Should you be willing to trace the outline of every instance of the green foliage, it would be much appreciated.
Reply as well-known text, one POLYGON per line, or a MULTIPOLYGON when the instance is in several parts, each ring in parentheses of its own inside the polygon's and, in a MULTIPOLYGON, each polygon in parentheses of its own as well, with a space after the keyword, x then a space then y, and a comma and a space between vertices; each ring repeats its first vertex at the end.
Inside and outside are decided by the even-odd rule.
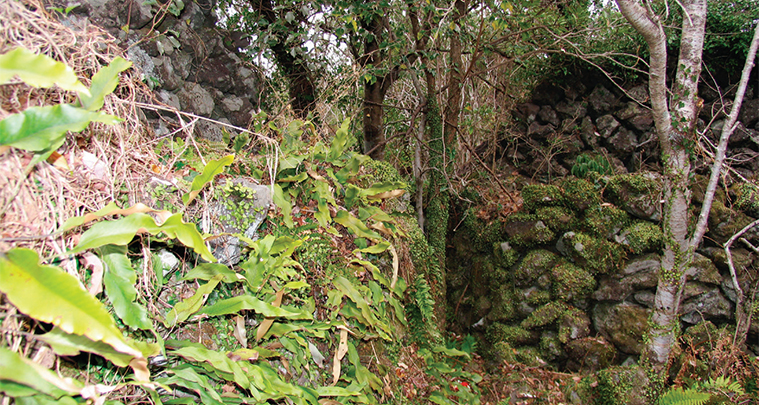
POLYGON ((664 234, 659 226, 650 222, 644 221, 635 221, 633 224, 623 230, 622 234, 624 235, 628 246, 632 254, 639 255, 646 252, 659 250, 663 246, 664 240, 664 234))
POLYGON ((535 184, 525 185, 521 192, 524 203, 524 209, 528 211, 532 212, 539 207, 556 206, 564 205, 564 196, 560 188, 554 185, 535 184))
POLYGON ((67 132, 82 132, 92 121, 113 124, 122 120, 111 115, 95 111, 103 106, 103 97, 112 92, 118 82, 118 74, 131 66, 131 63, 117 57, 109 66, 102 69, 94 76, 92 88, 88 89, 79 81, 71 68, 44 55, 37 55, 23 48, 17 48, 0 56, 0 84, 8 83, 15 75, 31 86, 40 87, 50 87, 56 85, 65 90, 77 92, 84 108, 68 104, 37 107, 30 107, 19 113, 11 115, 0 121, 0 145, 8 145, 39 153, 32 161, 30 165, 38 163, 63 144, 67 132))
POLYGON ((566 304, 558 301, 554 301, 546 304, 532 312, 520 325, 523 329, 534 329, 539 327, 543 327, 556 321, 561 318, 567 309, 566 304))
POLYGON ((487 327, 486 334, 487 339, 494 344, 498 342, 506 342, 511 346, 527 343, 532 337, 529 331, 520 326, 515 326, 498 323, 494 323, 487 327))
POLYGON ((197 196, 200 192, 201 189, 211 182, 212 182, 214 177, 223 171, 225 167, 230 165, 234 160, 234 155, 229 155, 217 160, 211 160, 203 169, 202 173, 194 178, 190 187, 190 191, 182 196, 182 200, 185 205, 189 205, 197 196))
POLYGON ((613 174, 613 170, 609 161, 605 157, 600 155, 596 156, 592 156, 587 154, 580 154, 571 169, 571 174, 580 178, 586 178, 589 172, 593 172, 602 175, 609 175, 613 174))
POLYGON ((630 221, 630 217, 624 210, 612 205, 602 205, 590 209, 585 212, 584 226, 592 235, 600 237, 608 237, 614 232, 626 226, 630 221))
POLYGON ((709 403, 733 403, 732 397, 739 397, 745 395, 745 391, 738 381, 733 381, 723 376, 703 382, 696 382, 693 387, 685 389, 681 387, 674 387, 668 390, 659 397, 657 405, 699 405, 709 403))
POLYGON ((126 340, 101 302, 82 288, 76 278, 68 274, 58 267, 39 264, 39 258, 35 252, 27 249, 14 249, 0 255, 0 276, 3 280, 0 290, 5 294, 8 300, 22 312, 40 321, 51 323, 61 329, 62 333, 81 336, 93 342, 102 342, 123 356, 109 356, 114 362, 118 358, 121 366, 131 365, 140 379, 146 379, 150 376, 146 368, 147 364, 146 355, 132 343, 126 340))
POLYGON ((552 290, 554 297, 565 302, 578 301, 582 300, 592 293, 596 285, 595 277, 587 271, 568 262, 565 262, 553 268, 552 273, 553 279, 552 290))

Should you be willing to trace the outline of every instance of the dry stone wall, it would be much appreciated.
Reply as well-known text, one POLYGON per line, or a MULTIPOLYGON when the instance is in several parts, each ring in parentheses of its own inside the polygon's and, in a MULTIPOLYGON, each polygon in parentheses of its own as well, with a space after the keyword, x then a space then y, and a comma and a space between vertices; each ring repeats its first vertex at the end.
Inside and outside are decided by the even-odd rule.
MULTIPOLYGON (((253 66, 243 61, 238 50, 248 45, 241 33, 224 31, 216 28, 215 0, 170 1, 168 8, 140 0, 82 0, 64 19, 64 23, 82 26, 93 24, 108 30, 128 51, 128 57, 141 72, 146 83, 154 89, 156 101, 180 110, 244 127, 248 125, 259 104, 260 80, 257 72, 253 66)), ((175 129, 176 117, 171 114, 162 114, 162 120, 150 112, 145 112, 154 124, 158 136, 175 129)), ((219 127, 200 121, 196 135, 215 141, 222 141, 222 133, 219 127)), ((68 7, 67 1, 58 0, 59 6, 68 7)))

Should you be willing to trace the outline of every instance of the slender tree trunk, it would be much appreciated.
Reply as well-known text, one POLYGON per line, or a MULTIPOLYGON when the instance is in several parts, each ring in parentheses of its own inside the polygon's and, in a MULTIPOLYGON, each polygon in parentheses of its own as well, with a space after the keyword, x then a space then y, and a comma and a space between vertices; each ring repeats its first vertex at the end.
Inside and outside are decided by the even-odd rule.
MULTIPOLYGON (((254 10, 258 11, 270 27, 283 22, 287 31, 282 28, 270 28, 271 35, 277 40, 270 48, 274 55, 277 64, 287 78, 289 85, 289 96, 291 105, 294 112, 300 119, 304 119, 314 110, 317 91, 314 82, 313 75, 306 61, 302 58, 294 56, 291 52, 292 45, 287 43, 289 32, 298 30, 297 19, 292 23, 288 23, 285 19, 277 15, 272 0, 251 0, 250 4, 254 10)), ((300 14, 298 10, 294 8, 294 12, 300 14)))
MULTIPOLYGON (((375 77, 374 80, 364 82, 363 116, 364 134, 364 152, 377 161, 384 159, 385 139, 383 128, 383 105, 388 85, 384 77, 375 77)), ((373 66, 377 67, 382 60, 379 41, 383 34, 382 15, 376 14, 362 21, 362 27, 372 34, 364 38, 364 53, 360 59, 361 67, 373 66)))
POLYGON ((648 3, 635 0, 617 0, 620 10, 625 17, 645 39, 650 49, 649 91, 658 138, 661 146, 665 180, 663 229, 665 234, 665 246, 660 268, 646 356, 655 371, 661 375, 666 369, 672 349, 676 342, 676 333, 679 328, 679 305, 686 279, 685 272, 693 259, 694 245, 688 231, 691 196, 689 185, 691 155, 696 143, 695 125, 697 117, 697 85, 700 74, 706 15, 706 0, 692 0, 680 2, 683 16, 680 51, 676 76, 672 91, 672 109, 668 105, 666 79, 666 36, 661 22, 648 3))

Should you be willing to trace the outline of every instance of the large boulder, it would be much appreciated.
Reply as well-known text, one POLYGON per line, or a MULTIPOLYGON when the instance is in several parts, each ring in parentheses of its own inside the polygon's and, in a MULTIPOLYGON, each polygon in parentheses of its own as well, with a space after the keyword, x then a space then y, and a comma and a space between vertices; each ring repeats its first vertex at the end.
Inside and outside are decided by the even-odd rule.
POLYGON ((712 289, 704 293, 691 298, 684 301, 681 307, 681 311, 684 315, 681 317, 682 321, 691 324, 696 324, 704 320, 721 321, 726 321, 732 319, 734 315, 734 306, 722 293, 718 287, 713 287, 712 289))
POLYGON ((566 368, 571 371, 585 371, 594 372, 609 367, 613 362, 616 356, 617 351, 613 344, 612 344, 603 337, 586 337, 570 341, 565 347, 568 358, 566 368))
POLYGON ((629 303, 624 302, 618 304, 606 302, 601 302, 594 307, 592 317, 595 328, 598 332, 615 345, 620 351, 630 354, 640 354, 645 347, 643 340, 643 335, 648 329, 648 318, 650 313, 649 309, 629 303))

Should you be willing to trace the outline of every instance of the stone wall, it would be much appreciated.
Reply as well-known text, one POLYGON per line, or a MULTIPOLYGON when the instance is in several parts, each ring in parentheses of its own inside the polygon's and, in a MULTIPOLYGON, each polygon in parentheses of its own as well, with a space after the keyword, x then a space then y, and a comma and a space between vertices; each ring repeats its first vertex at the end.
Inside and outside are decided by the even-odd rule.
MULTIPOLYGON (((545 361, 570 370, 603 368, 615 364, 636 361, 645 344, 643 336, 654 301, 663 239, 659 224, 662 218, 662 180, 659 170, 659 151, 645 82, 621 91, 601 79, 586 77, 559 86, 543 85, 536 89, 531 101, 517 106, 515 135, 503 142, 499 154, 535 182, 522 188, 523 210, 504 219, 486 222, 477 218, 477 211, 463 206, 454 208, 454 221, 459 225, 449 241, 448 264, 449 305, 457 332, 481 334, 496 359, 516 360, 537 365, 545 361), (605 164, 590 169, 582 154, 605 164)), ((759 189, 732 176, 718 192, 710 214, 709 229, 688 273, 681 309, 681 330, 692 335, 705 328, 734 324, 736 294, 721 245, 738 231, 759 217, 759 189)), ((750 90, 739 118, 741 123, 730 141, 728 156, 733 158, 732 167, 748 179, 755 179, 759 168, 759 101, 750 90)), ((741 243, 732 250, 743 292, 753 291, 759 278, 759 257, 741 243)), ((702 131, 711 123, 707 136, 715 143, 726 116, 718 112, 720 98, 706 87, 700 91, 704 101, 698 126, 702 131)), ((693 179, 693 215, 697 215, 707 180, 707 166, 696 153, 696 174, 693 179)), ((759 327, 753 323, 748 341, 750 349, 759 353, 759 327)), ((759 230, 744 235, 755 247, 759 242, 759 230)))
MULTIPOLYGON (((558 85, 543 84, 536 89, 530 102, 518 105, 514 113, 517 124, 502 143, 506 147, 500 152, 519 168, 524 174, 541 179, 560 177, 570 173, 578 155, 583 152, 602 154, 610 158, 617 172, 631 172, 648 169, 658 169, 659 153, 646 82, 621 90, 603 78, 588 73, 588 76, 558 85)), ((740 123, 730 140, 728 158, 734 158, 732 166, 745 177, 754 178, 759 166, 759 98, 754 98, 753 89, 749 86, 739 118, 740 123)), ((698 94, 704 99, 697 128, 702 131, 709 124, 708 138, 714 142, 718 139, 726 114, 720 111, 724 100, 730 100, 735 89, 726 90, 721 100, 719 93, 703 84, 698 94)))
MULTIPOLYGON (((182 2, 170 2, 171 7, 162 9, 141 0, 86 0, 77 2, 77 6, 64 19, 64 23, 79 25, 93 24, 108 30, 128 51, 128 57, 141 72, 146 83, 154 89, 156 101, 181 110, 246 128, 259 103, 260 82, 258 74, 253 66, 243 61, 238 50, 248 45, 241 33, 223 31, 216 28, 215 0, 185 0, 181 9, 175 7, 182 2)), ((146 111, 147 116, 154 124, 158 136, 176 128, 176 116, 172 114, 161 114, 164 118, 159 120, 156 114, 146 111)), ((196 126, 198 135, 214 141, 221 141, 222 135, 220 128, 202 121, 196 126)), ((58 5, 64 7, 69 6, 65 0, 57 0, 58 5)))

